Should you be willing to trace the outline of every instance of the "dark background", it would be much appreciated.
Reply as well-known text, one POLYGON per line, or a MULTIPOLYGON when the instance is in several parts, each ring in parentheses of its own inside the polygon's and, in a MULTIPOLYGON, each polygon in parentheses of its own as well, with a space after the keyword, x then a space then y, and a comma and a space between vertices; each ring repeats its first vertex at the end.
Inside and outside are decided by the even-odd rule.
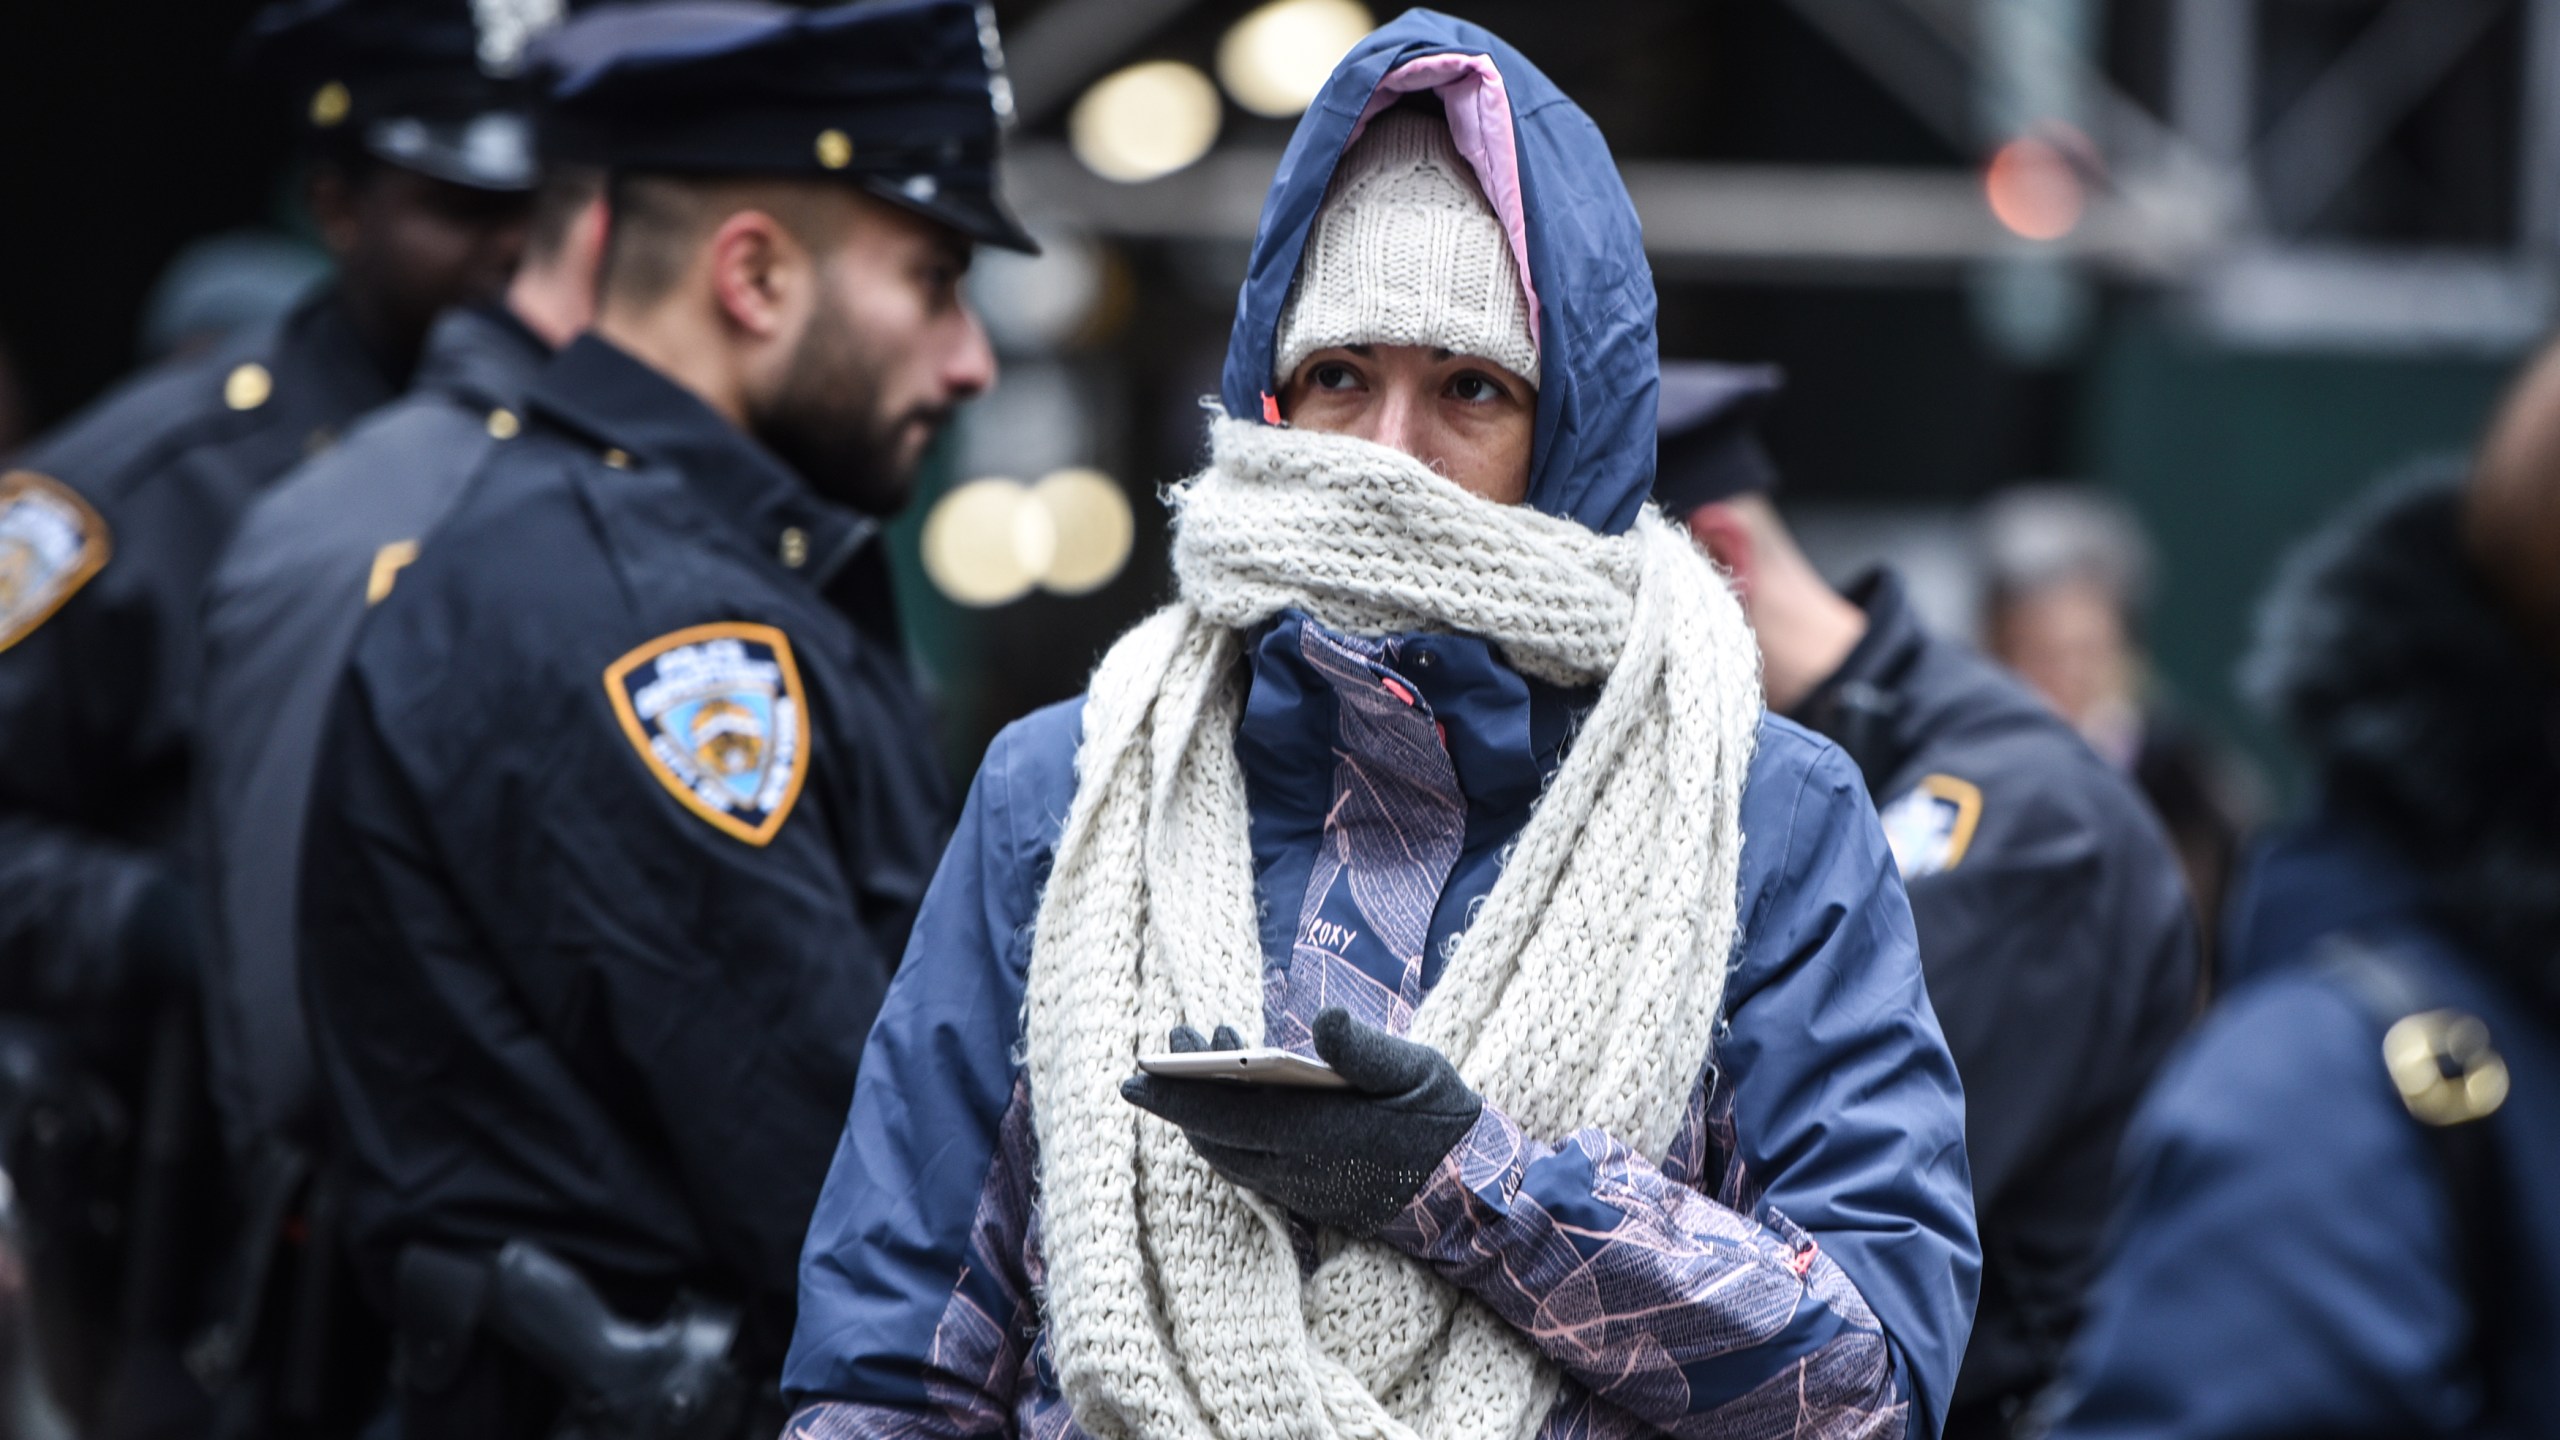
MULTIPOLYGON (((1958 509, 2020 479, 2090 478, 2128 498, 2149 524, 2162 553, 2152 632, 2164 691, 2190 711, 2256 740, 2228 685, 2254 596, 2282 547, 2342 497, 2410 456, 2466 443, 2518 356, 2510 349, 2301 351, 2235 348, 2183 321, 2175 293, 2107 280, 2083 338, 2049 364, 2008 360, 1985 338, 1965 275, 1939 273, 1884 279, 1665 270, 1660 277, 1664 353, 1782 363, 1791 389, 1766 429, 1799 507, 1888 503, 1958 509)), ((242 91, 227 63, 250 0, 102 0, 43 6, 14 0, 0 29, 0 339, 38 423, 65 416, 131 365, 143 299, 161 269, 187 240, 237 227, 298 225, 279 102, 242 91)), ((1445 7, 1505 34, 1589 110, 1622 158, 1964 170, 1984 158, 1944 140, 1778 0, 1489 0, 1445 7)), ((1127 573, 1096 595, 965 611, 909 578, 910 621, 947 702, 954 765, 966 769, 998 723, 1034 704, 1075 692, 1100 646, 1163 593, 1155 487, 1187 471, 1200 443, 1194 398, 1213 386, 1230 307, 1216 277, 1242 270, 1240 249, 1106 241, 1118 306, 1070 357, 1110 379, 1109 465, 1140 514, 1140 547, 1127 573)), ((2513 245, 2522 20, 2511 15, 2405 118, 2342 195, 2287 240, 2366 247, 2490 250, 2513 245)), ((2272 119, 2380 10, 2366 0, 2270 0, 2260 7, 2260 120, 2272 119)), ((2118 0, 2101 8, 2101 66, 2137 100, 2165 101, 2168 0, 2118 0)), ((1209 63, 1223 29, 1249 6, 1228 0, 1195 5, 1122 57, 1209 63)), ((1280 144, 1289 127, 1229 107, 1222 144, 1280 144)), ((1017 37, 1043 0, 1002 0, 999 15, 1017 37)), ((1063 133, 1054 116, 1026 131, 1035 140, 1063 133)))

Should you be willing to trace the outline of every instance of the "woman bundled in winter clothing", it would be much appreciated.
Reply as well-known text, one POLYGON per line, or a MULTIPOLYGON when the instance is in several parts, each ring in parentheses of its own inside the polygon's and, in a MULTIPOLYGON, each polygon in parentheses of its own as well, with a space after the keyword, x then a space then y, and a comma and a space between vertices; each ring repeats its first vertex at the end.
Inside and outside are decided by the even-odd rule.
POLYGON ((1752 644, 1730 593, 1683 536, 1644 508, 1654 452, 1654 297, 1631 207, 1593 124, 1508 46, 1481 30, 1417 10, 1374 34, 1343 62, 1282 159, 1242 293, 1209 467, 1176 492, 1176 601, 1113 646, 1083 700, 1029 717, 993 745, 880 1021, 804 1259, 801 1318, 787 1377, 801 1436, 1444 1437, 1934 1435, 1963 1348, 1978 1271, 1955 1074, 1926 999, 1905 900, 1856 771, 1824 742, 1763 713, 1752 644), (1314 1092, 1135 1076, 1142 1050, 1236 1044, 1237 1032, 1330 1061, 1351 1087, 1314 1092))

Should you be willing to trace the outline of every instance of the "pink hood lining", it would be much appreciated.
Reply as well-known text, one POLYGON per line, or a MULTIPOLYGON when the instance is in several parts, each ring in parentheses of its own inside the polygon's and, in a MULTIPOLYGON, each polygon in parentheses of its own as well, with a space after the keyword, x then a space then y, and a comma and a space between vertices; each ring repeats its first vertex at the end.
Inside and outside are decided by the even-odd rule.
POLYGON ((1383 77, 1344 141, 1346 149, 1360 137, 1369 121, 1405 95, 1431 91, 1441 100, 1455 148, 1466 159, 1504 228, 1526 300, 1532 343, 1540 344, 1541 309, 1531 272, 1517 154, 1510 107, 1503 80, 1489 55, 1444 53, 1411 60, 1383 77))

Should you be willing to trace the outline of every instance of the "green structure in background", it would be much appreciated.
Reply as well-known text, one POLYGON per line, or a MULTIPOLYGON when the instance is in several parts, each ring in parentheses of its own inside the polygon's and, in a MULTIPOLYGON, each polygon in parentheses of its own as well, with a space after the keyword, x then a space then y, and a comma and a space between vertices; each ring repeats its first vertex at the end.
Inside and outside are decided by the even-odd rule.
POLYGON ((967 743, 961 717, 973 716, 979 705, 980 651, 977 614, 945 597, 929 580, 921 560, 921 535, 932 505, 958 482, 955 435, 947 429, 919 467, 912 503, 886 526, 895 593, 910 661, 935 711, 944 760, 957 786, 965 786, 975 772, 980 744, 967 743))
POLYGON ((2257 602, 2285 554, 2340 505, 2398 466, 2471 446, 2520 357, 2465 354, 2365 355, 2233 350, 2219 347, 2156 314, 2130 319, 2107 337, 2094 367, 2086 449, 2087 472, 2110 483, 2134 506, 2150 530, 2159 555, 2148 637, 2162 677, 2180 708, 2242 742, 2288 782, 2296 777, 2275 736, 2244 710, 2233 675, 2248 642, 2257 602))

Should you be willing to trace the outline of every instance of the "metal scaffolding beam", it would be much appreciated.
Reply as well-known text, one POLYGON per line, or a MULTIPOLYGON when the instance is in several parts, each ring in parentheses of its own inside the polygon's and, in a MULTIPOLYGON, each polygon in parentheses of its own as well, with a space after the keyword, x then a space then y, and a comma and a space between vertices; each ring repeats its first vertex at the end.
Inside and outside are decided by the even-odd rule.
POLYGON ((2200 153, 2229 170, 2242 170, 2254 138, 2258 16, 2253 0, 2177 0, 2171 16, 2169 98, 2171 119, 2200 153))
POLYGON ((2393 0, 2268 131, 2252 156, 2269 218, 2280 234, 2299 231, 2337 196, 2410 110, 2435 88, 2511 4, 2513 0, 2393 0))
POLYGON ((1007 37, 1005 47, 1017 111, 1022 123, 1036 124, 1067 105, 1088 83, 1106 73, 1125 55, 1191 8, 1197 0, 1051 0, 1007 37))
MULTIPOLYGON (((2257 130, 2263 0, 2172 0, 2166 120, 2117 88, 2047 10, 2015 0, 1786 0, 1791 9, 1960 154, 1974 154, 2040 103, 2024 92, 1987 111, 1978 85, 2001 64, 2066 93, 2100 147, 2106 164, 2083 221, 2063 240, 2030 246, 1996 224, 1972 171, 1623 162, 1653 262, 1666 273, 1858 284, 1949 281, 1990 272, 2021 258, 2185 292, 2192 315, 2238 342, 2511 346, 2545 323, 2560 295, 2560 0, 2392 0, 2273 125, 2257 130), (2503 14, 2524 6, 2516 249, 2460 252, 2302 245, 2294 239, 2503 14)), ((1279 152, 1231 146, 1164 180, 1130 187, 1094 177, 1055 141, 1013 146, 1006 181, 1026 215, 1108 236, 1242 244, 1251 238, 1279 152)), ((1016 33, 1015 92, 1027 118, 1052 113, 1197 0, 1053 0, 1016 33)))
MULTIPOLYGON (((1655 262, 1676 267, 1728 267, 1846 280, 1946 275, 1980 262, 2019 255, 2022 243, 1992 218, 1973 172, 1893 168, 1754 166, 1630 160, 1620 165, 1655 262)), ((1277 149, 1225 148, 1172 177, 1128 186, 1095 177, 1055 142, 1025 142, 1007 154, 1004 186, 1025 217, 1124 238, 1249 242, 1281 153, 1277 149)), ((2079 228, 2050 248, 2109 274, 2158 282, 2184 275, 2213 240, 2209 229, 2159 224, 2154 210, 2100 196, 2079 228)))
POLYGON ((2520 242, 2544 255, 2560 249, 2560 0, 2527 0, 2525 52, 2523 58, 2523 137, 2518 149, 2519 169, 2517 189, 2520 242))

